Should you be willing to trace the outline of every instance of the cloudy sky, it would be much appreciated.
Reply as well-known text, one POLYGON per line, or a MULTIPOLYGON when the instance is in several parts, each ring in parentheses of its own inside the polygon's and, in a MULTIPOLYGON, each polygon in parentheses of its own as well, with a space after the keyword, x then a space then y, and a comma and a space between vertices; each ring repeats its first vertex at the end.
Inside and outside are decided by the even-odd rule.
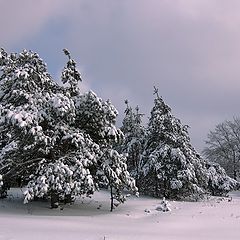
POLYGON ((25 48, 38 52, 48 65, 50 73, 57 79, 66 59, 62 52, 63 47, 69 49, 73 57, 77 62, 84 79, 84 89, 91 88, 100 96, 105 99, 110 99, 120 112, 120 120, 124 109, 124 100, 129 99, 131 106, 139 105, 140 109, 148 116, 153 104, 153 85, 157 86, 161 95, 172 108, 173 112, 183 123, 191 126, 190 133, 193 145, 199 150, 203 149, 207 133, 218 123, 239 115, 240 79, 240 0, 50 0, 0 0, 0 46, 11 52, 18 52, 25 48))

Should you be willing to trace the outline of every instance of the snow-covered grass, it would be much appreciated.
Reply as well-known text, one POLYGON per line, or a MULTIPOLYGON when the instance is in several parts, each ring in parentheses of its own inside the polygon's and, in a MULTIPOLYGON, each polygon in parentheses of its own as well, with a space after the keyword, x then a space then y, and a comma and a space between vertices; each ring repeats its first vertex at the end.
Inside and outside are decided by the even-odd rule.
POLYGON ((223 198, 215 197, 206 201, 198 202, 170 202, 172 211, 166 212, 157 211, 156 209, 162 200, 148 197, 130 197, 126 203, 121 205, 112 212, 109 211, 110 204, 108 192, 102 191, 95 194, 92 199, 87 198, 78 200, 74 205, 66 206, 62 209, 49 209, 49 202, 32 202, 23 206, 23 198, 20 189, 11 189, 8 199, 0 199, 0 240, 66 240, 138 240, 197 240, 219 240, 223 239, 240 240, 240 192, 231 193, 231 198, 223 198))

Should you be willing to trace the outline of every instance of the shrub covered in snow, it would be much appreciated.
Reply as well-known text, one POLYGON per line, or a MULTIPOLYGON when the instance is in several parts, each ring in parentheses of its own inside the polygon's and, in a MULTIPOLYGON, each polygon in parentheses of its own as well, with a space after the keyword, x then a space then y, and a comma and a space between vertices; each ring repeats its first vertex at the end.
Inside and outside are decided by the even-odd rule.
POLYGON ((163 198, 159 205, 155 208, 157 209, 155 210, 165 212, 171 211, 170 204, 165 198, 163 198))
POLYGON ((207 162, 208 174, 209 179, 208 183, 208 187, 212 195, 221 196, 226 196, 228 192, 235 189, 239 189, 240 185, 240 183, 233 179, 228 176, 223 168, 218 164, 209 162, 208 164, 207 162))

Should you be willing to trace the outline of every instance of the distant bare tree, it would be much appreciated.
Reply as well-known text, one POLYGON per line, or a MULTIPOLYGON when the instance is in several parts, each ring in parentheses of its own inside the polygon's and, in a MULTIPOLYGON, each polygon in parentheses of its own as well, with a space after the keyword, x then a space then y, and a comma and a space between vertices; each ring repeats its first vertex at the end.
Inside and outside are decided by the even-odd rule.
POLYGON ((223 167, 224 167, 226 171, 229 175, 235 179, 239 178, 240 166, 240 118, 233 118, 233 121, 226 121, 217 125, 214 130, 209 133, 206 141, 207 147, 203 151, 203 153, 210 161, 217 162, 223 167))

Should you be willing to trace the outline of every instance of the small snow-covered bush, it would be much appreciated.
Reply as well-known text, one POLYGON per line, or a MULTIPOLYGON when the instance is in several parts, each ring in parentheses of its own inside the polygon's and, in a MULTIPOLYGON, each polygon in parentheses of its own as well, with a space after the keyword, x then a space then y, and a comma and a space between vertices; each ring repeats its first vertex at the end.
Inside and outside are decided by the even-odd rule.
POLYGON ((163 198, 159 205, 155 208, 157 209, 155 210, 165 212, 171 211, 170 205, 171 206, 169 202, 164 198, 163 198))

